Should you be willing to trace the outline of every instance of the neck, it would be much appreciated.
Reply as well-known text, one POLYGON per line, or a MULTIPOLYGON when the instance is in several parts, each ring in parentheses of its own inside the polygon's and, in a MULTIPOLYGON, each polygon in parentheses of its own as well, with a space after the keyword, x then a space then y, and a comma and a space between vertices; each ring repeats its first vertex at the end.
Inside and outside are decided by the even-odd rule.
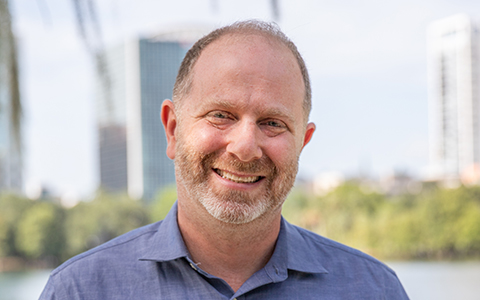
POLYGON ((277 237, 279 233, 281 216, 280 211, 263 216, 246 224, 229 224, 213 218, 203 209, 186 205, 178 201, 178 224, 184 240, 192 258, 205 272, 225 280, 235 292, 243 283, 257 271, 264 267, 269 260, 274 250, 277 237))

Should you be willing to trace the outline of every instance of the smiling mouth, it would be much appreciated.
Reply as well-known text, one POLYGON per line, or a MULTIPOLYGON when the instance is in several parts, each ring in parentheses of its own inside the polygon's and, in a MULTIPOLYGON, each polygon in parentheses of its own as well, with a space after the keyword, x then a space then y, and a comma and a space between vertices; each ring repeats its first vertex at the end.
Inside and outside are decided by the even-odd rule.
POLYGON ((237 183, 254 183, 264 178, 263 176, 250 176, 240 177, 230 173, 224 171, 219 169, 213 169, 215 172, 223 178, 237 183))

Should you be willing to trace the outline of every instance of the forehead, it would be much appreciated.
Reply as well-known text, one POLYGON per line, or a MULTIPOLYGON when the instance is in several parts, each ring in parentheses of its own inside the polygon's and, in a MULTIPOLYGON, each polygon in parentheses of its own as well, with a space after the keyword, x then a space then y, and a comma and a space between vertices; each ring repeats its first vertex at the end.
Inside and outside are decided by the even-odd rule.
POLYGON ((243 92, 248 89, 252 91, 268 91, 273 96, 290 100, 282 104, 290 106, 301 106, 305 95, 305 89, 302 75, 297 60, 288 47, 270 37, 258 34, 231 34, 222 37, 208 45, 200 55, 192 71, 192 80, 191 93, 198 95, 207 93, 212 94, 228 89, 229 94, 233 95, 237 90, 243 92))
POLYGON ((292 72, 299 79, 303 82, 299 66, 293 54, 287 46, 271 37, 257 33, 236 33, 226 35, 221 37, 207 46, 202 52, 193 69, 194 75, 198 75, 202 76, 202 72, 230 68, 236 68, 238 72, 247 73, 254 72, 261 75, 275 78, 275 74, 281 74, 285 72, 292 72))

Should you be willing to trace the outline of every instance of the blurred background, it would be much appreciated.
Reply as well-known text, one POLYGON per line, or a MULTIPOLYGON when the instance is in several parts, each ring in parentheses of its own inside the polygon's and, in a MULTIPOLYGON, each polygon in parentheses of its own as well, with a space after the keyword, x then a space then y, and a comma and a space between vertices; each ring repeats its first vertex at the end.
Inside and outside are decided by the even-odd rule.
POLYGON ((313 139, 303 151, 297 183, 284 207, 284 216, 291 222, 364 251, 387 262, 395 269, 412 299, 455 299, 461 290, 463 299, 479 299, 480 263, 480 39, 480 2, 471 0, 378 1, 250 0, 134 0, 0 0, 0 299, 37 299, 47 279, 49 271, 68 258, 132 229, 162 219, 176 198, 172 162, 165 156, 165 139, 159 116, 161 101, 169 98, 178 67, 188 48, 200 37, 215 28, 240 20, 253 18, 276 22, 298 47, 307 64, 312 82, 313 108, 310 118, 318 126, 313 139))

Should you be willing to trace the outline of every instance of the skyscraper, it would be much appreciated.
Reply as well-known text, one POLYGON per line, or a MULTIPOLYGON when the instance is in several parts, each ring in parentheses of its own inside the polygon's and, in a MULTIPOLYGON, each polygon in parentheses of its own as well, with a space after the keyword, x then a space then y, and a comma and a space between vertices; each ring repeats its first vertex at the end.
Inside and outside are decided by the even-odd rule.
MULTIPOLYGON (((99 84, 98 91, 98 119, 100 163, 100 182, 103 187, 111 191, 128 191, 129 195, 135 198, 151 199, 162 187, 175 182, 173 162, 166 156, 166 140, 160 116, 161 105, 164 99, 171 99, 173 87, 181 61, 195 38, 191 37, 192 32, 187 36, 181 32, 174 33, 170 32, 150 38, 141 38, 123 44, 108 51, 106 58, 110 79, 110 89, 106 90, 104 85, 99 84)), ((198 33, 193 32, 193 36, 198 37, 198 33)))
POLYGON ((477 25, 466 15, 459 14, 432 23, 428 29, 428 66, 429 88, 430 153, 432 163, 441 179, 448 180, 458 180, 464 172, 479 165, 480 161, 480 116, 479 73, 480 69, 479 54, 479 34, 477 25))

